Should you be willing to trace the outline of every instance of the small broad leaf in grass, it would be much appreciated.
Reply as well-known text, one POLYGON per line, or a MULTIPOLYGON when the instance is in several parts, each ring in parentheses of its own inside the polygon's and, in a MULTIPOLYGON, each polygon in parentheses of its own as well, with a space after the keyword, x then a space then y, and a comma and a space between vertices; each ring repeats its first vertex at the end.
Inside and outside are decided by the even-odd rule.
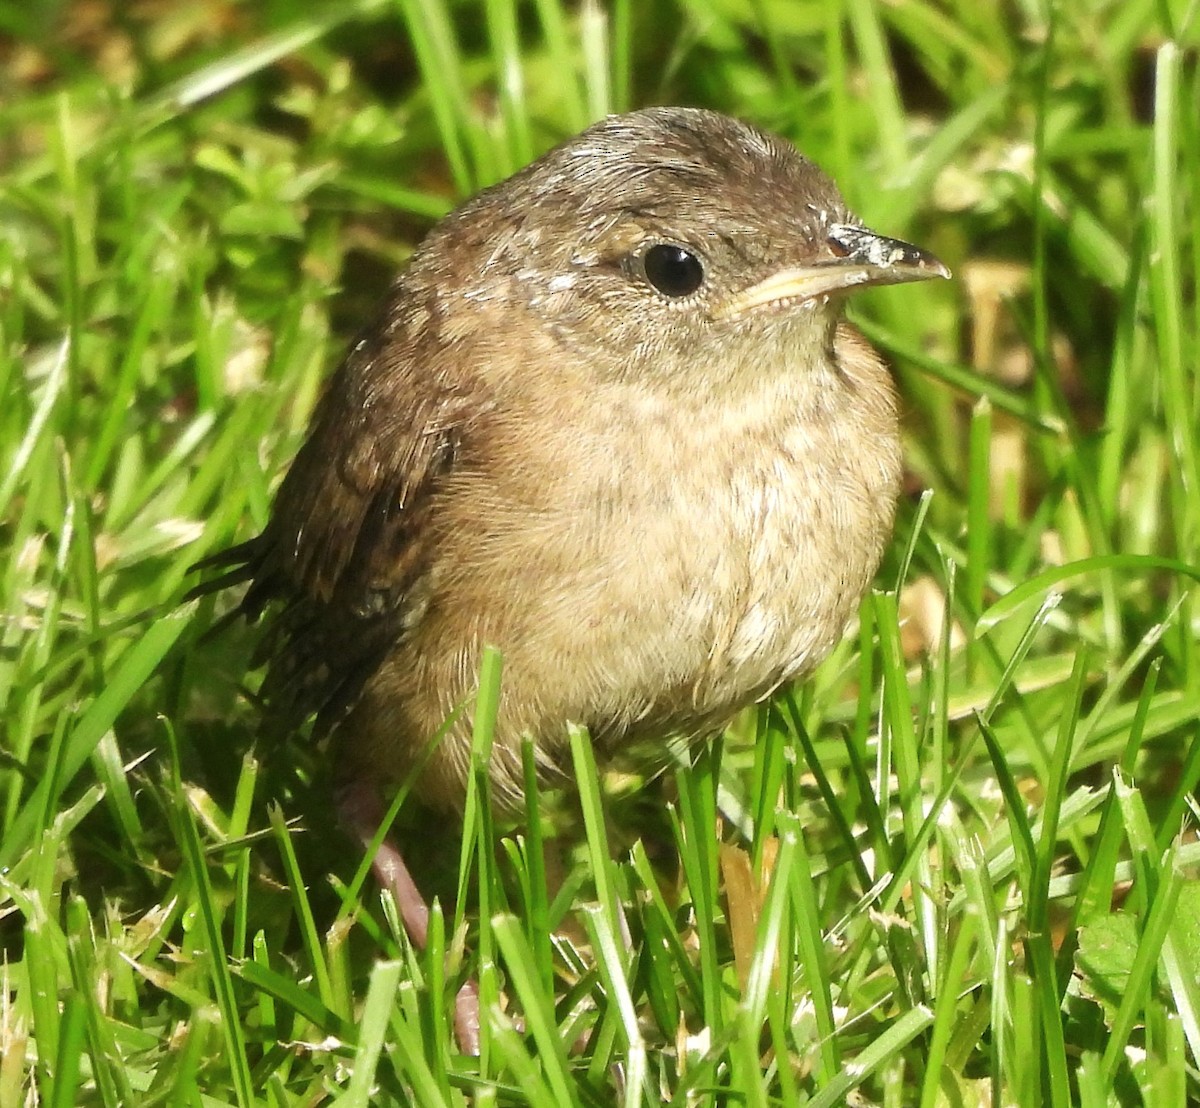
POLYGON ((1100 1005, 1104 1011, 1106 1025, 1111 1027, 1120 999, 1124 992, 1138 947, 1138 921, 1132 913, 1119 911, 1092 919, 1081 926, 1078 933, 1078 946, 1075 959, 1076 977, 1080 994, 1100 1005))

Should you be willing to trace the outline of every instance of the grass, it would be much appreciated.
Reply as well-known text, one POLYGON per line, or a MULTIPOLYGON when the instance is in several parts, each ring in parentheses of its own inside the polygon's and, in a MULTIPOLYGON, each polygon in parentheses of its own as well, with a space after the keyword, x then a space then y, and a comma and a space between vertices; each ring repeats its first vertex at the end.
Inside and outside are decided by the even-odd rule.
POLYGON ((1194 0, 1083 5, 692 0, 597 3, 423 0, 177 5, 0 3, 0 593, 0 1105, 582 1104, 1183 1105, 1200 1100, 1197 579, 1200 574, 1200 204, 1200 15, 1194 0), (491 817, 482 727, 464 837, 431 844, 420 878, 440 895, 427 952, 415 953, 329 816, 325 756, 302 743, 259 747, 248 628, 203 642, 215 601, 179 606, 190 563, 259 527, 326 374, 409 250, 441 212, 603 112, 656 102, 700 102, 780 130, 829 169, 869 226, 928 245, 956 270, 954 285, 876 291, 854 302, 854 319, 894 362, 904 399, 909 486, 891 551, 856 628, 811 681, 744 718, 653 787, 595 764, 584 736, 573 737, 579 800, 530 793, 526 822, 508 830, 491 817), (466 974, 477 974, 488 1017, 478 1060, 456 1053, 448 1007, 466 974))

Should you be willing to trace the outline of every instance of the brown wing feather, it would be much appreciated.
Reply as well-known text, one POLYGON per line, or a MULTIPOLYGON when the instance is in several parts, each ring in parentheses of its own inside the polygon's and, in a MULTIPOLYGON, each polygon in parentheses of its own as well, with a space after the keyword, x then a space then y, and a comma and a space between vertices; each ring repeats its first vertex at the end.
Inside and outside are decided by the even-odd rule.
POLYGON ((345 715, 388 652, 420 616, 426 601, 424 578, 433 554, 430 521, 440 483, 454 467, 472 421, 484 405, 460 380, 452 385, 438 379, 422 354, 438 348, 428 321, 420 334, 408 334, 398 300, 390 309, 391 325, 372 328, 353 348, 326 388, 305 441, 277 494, 269 523, 258 537, 203 563, 225 567, 226 572, 196 591, 209 591, 245 580, 251 582, 236 612, 254 621, 271 608, 270 621, 254 662, 268 666, 261 691, 274 726, 287 729, 315 716, 317 733, 325 733, 345 715))

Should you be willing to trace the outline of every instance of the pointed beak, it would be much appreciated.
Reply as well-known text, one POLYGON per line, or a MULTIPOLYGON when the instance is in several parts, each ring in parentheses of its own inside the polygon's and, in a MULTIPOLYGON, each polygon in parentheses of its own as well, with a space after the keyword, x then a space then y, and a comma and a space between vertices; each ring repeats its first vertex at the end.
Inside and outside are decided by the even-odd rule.
POLYGON ((715 314, 720 318, 735 318, 758 307, 818 299, 841 291, 863 287, 951 277, 948 268, 930 253, 908 243, 878 235, 862 227, 847 225, 834 225, 827 230, 827 241, 834 256, 811 265, 781 270, 737 293, 720 305, 715 314))

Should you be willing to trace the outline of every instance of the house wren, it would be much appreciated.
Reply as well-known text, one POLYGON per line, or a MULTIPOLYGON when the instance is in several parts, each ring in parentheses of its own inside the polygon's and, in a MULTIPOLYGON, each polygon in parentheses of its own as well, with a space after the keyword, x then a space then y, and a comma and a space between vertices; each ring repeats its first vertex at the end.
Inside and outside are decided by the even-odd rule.
MULTIPOLYGON (((208 588, 249 580, 239 611, 251 618, 269 612, 263 699, 282 721, 335 731, 344 817, 366 843, 377 829, 384 790, 405 776, 456 707, 469 706, 429 756, 417 788, 425 804, 452 810, 462 804, 470 761, 469 709, 484 646, 502 651, 504 674, 491 769, 495 797, 516 805, 522 792, 520 737, 532 735, 540 763, 558 763, 571 722, 585 726, 601 752, 639 741, 712 734, 738 710, 815 667, 836 643, 872 579, 889 534, 901 475, 896 409, 890 376, 872 347, 841 318, 844 294, 855 288, 949 276, 929 253, 869 231, 848 211, 832 181, 784 140, 709 110, 658 107, 605 119, 455 210, 431 231, 329 383, 262 535, 212 560, 228 571, 208 588)), ((426 909, 393 844, 384 843, 374 868, 395 895, 414 940, 424 944, 426 909)), ((460 1040, 478 1016, 460 996, 460 1040)))

